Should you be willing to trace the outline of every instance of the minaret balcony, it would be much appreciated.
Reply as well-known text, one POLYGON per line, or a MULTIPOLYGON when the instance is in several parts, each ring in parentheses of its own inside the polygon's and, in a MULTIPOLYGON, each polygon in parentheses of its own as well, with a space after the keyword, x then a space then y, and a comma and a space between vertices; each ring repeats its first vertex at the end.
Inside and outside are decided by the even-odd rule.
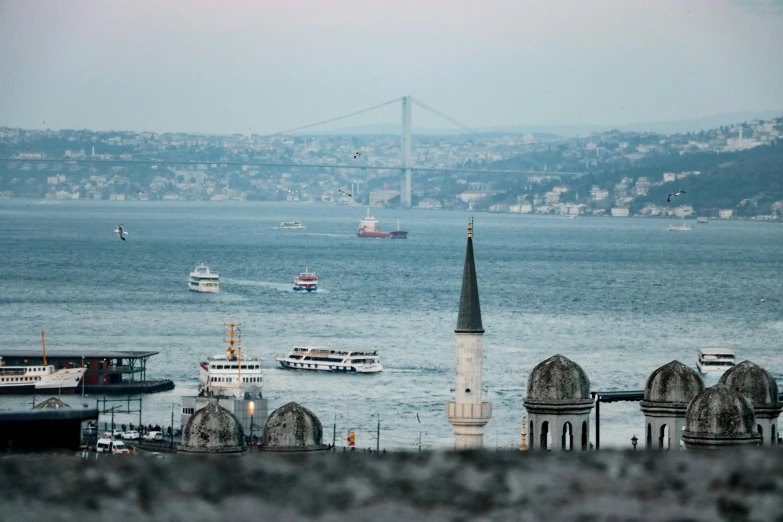
POLYGON ((447 415, 450 423, 462 425, 478 425, 482 426, 488 423, 491 416, 492 410, 491 403, 485 402, 480 404, 468 403, 461 403, 451 402, 447 404, 447 415))

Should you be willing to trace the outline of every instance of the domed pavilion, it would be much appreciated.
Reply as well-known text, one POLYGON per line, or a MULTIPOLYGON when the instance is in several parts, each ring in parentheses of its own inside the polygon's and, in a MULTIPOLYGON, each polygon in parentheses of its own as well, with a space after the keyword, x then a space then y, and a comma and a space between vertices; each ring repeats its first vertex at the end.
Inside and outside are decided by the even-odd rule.
POLYGON ((698 394, 691 402, 687 409, 685 430, 682 437, 687 449, 713 449, 741 445, 759 445, 761 441, 761 436, 756 430, 756 421, 752 405, 749 399, 725 384, 719 383, 698 394))
POLYGON ((580 366, 562 355, 554 355, 536 366, 531 373, 527 385, 527 395, 524 404, 529 416, 530 450, 563 449, 575 449, 573 435, 577 434, 581 450, 587 450, 589 443, 589 416, 594 404, 590 394, 589 378, 580 366), (548 441, 551 432, 551 447, 548 441))
POLYGON ((188 420, 183 431, 181 443, 178 447, 178 451, 184 453, 209 453, 222 454, 241 453, 246 451, 245 436, 240 422, 231 412, 215 403, 211 403, 195 412, 188 420))
POLYGON ((645 416, 646 432, 646 449, 653 448, 653 437, 657 437, 657 449, 680 449, 682 430, 685 425, 687 408, 691 401, 704 390, 704 385, 702 380, 695 370, 676 360, 657 368, 649 377, 645 387, 644 398, 641 402, 641 409, 645 416))

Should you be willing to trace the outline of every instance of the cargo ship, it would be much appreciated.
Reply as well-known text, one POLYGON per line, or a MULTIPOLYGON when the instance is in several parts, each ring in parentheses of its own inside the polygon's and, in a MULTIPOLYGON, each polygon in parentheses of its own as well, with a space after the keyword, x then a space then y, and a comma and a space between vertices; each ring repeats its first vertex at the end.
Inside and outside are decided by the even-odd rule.
POLYGON ((368 208, 366 217, 362 218, 357 234, 358 237, 377 238, 406 239, 408 232, 399 229, 399 220, 397 230, 389 232, 383 232, 376 218, 370 214, 370 210, 368 208))

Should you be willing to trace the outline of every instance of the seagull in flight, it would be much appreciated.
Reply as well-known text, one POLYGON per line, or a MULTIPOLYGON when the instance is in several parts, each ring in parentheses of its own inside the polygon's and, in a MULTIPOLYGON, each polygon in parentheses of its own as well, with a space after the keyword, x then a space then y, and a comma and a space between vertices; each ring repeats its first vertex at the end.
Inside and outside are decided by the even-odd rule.
POLYGON ((122 224, 119 224, 117 229, 113 232, 116 234, 124 241, 126 240, 125 236, 128 235, 128 232, 124 231, 123 226, 122 224))
POLYGON ((349 197, 352 197, 352 194, 349 193, 340 189, 338 189, 338 192, 342 193, 349 197))
POLYGON ((667 202, 670 202, 672 197, 675 197, 680 195, 681 194, 685 194, 686 192, 682 190, 678 190, 678 191, 671 193, 668 194, 667 198, 667 202))
POLYGON ((146 192, 143 189, 138 191, 137 190, 137 194, 143 194, 146 192))
POLYGON ((353 159, 357 159, 360 155, 361 157, 361 152, 357 151, 353 156, 353 159))

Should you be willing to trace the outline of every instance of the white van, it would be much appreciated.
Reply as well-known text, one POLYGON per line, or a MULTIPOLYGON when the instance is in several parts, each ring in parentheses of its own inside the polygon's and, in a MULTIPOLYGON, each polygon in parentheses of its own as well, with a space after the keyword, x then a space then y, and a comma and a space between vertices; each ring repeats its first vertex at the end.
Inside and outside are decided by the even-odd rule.
POLYGON ((97 441, 96 450, 99 453, 110 453, 118 455, 130 454, 130 451, 125 444, 121 441, 117 441, 106 438, 102 438, 97 441))
POLYGON ((163 439, 163 433, 160 431, 151 431, 144 435, 144 440, 151 441, 162 441, 163 439))

